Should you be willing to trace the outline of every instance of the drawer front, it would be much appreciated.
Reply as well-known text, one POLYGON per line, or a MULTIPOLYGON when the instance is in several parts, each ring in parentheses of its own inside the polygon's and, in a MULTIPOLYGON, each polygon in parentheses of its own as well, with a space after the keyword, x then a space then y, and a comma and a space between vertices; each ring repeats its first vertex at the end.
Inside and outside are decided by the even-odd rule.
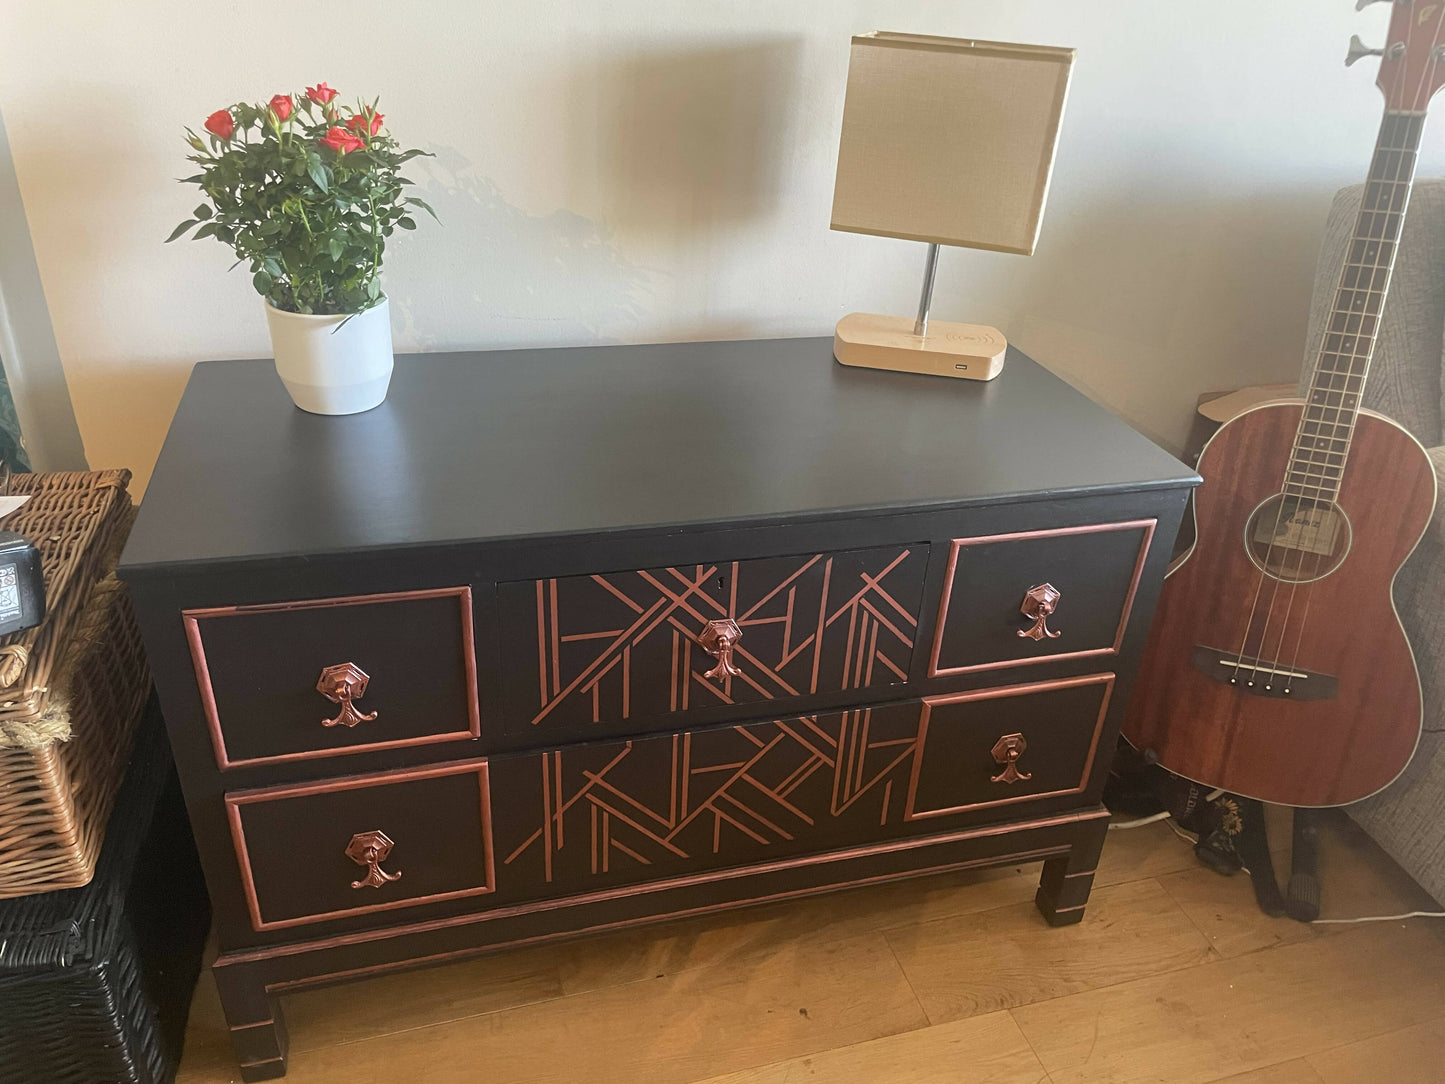
POLYGON ((498 810, 497 847, 500 893, 508 897, 561 895, 699 874, 837 849, 886 837, 903 828, 903 802, 919 726, 919 701, 842 712, 800 716, 623 741, 590 743, 553 751, 494 759, 493 786, 498 810))
POLYGON ((1081 657, 1116 655, 1120 649, 1156 521, 1147 520, 954 539, 927 673, 932 677, 1081 657))
POLYGON ((1028 814, 1010 803, 1066 798, 1040 814, 1049 813, 1089 783, 1113 675, 973 693, 972 707, 919 700, 595 744, 492 760, 496 808, 499 899, 603 892, 625 886, 715 879, 729 868, 800 864, 855 847, 909 847, 913 839, 946 830, 945 813, 964 823, 1028 814), (1003 770, 992 750, 998 739, 1023 730, 1033 743, 1019 760, 1020 781, 991 783, 1003 770))
POLYGON ((906 682, 916 637, 929 546, 920 544, 854 551, 671 567, 501 584, 499 594, 503 635, 505 727, 509 732, 597 736, 672 722, 685 713, 743 703, 783 702, 811 695, 906 682), (708 628, 722 623, 740 635, 725 661, 708 628))
POLYGON ((183 615, 196 677, 220 769, 475 738, 479 733, 470 588, 460 588, 185 611, 183 615))
POLYGON ((487 761, 474 761, 229 794, 225 797, 232 836, 253 928, 265 931, 491 893, 495 889, 487 761))
POLYGON ((913 821, 1083 793, 1090 782, 1115 678, 1109 673, 1045 682, 980 690, 925 699, 919 726, 918 743, 905 802, 905 819, 913 821))

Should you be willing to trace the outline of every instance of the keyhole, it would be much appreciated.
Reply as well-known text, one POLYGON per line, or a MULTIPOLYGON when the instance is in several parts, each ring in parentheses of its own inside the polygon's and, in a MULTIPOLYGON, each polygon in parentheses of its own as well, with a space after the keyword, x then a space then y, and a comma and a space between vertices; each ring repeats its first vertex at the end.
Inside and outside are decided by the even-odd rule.
POLYGON ((721 593, 725 588, 725 581, 723 576, 719 576, 717 580, 717 588, 721 593))

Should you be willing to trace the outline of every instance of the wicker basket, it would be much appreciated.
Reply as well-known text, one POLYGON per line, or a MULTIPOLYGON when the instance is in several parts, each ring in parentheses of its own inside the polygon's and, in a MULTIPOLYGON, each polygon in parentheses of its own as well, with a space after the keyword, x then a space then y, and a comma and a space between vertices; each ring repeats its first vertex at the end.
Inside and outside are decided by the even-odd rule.
POLYGON ((200 967, 209 918, 208 900, 158 710, 148 711, 93 880, 86 887, 0 901, 0 1084, 165 1084, 173 1080, 180 1057, 188 1008, 200 967))
POLYGON ((30 502, 0 524, 29 536, 41 551, 49 611, 43 625, 0 638, 0 819, 0 898, 89 883, 150 685, 140 637, 124 586, 110 574, 135 514, 125 488, 128 471, 16 475, 10 491, 34 493, 30 502))

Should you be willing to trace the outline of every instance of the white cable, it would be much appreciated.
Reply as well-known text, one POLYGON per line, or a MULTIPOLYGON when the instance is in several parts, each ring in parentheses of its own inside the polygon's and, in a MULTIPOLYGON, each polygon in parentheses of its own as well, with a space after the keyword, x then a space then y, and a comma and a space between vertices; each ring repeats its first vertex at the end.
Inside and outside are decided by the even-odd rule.
POLYGON ((1174 834, 1192 846, 1199 844, 1199 835, 1189 832, 1179 827, 1175 821, 1169 820, 1168 826, 1174 834))
POLYGON ((1133 820, 1113 822, 1109 823, 1109 830, 1119 830, 1132 829, 1161 821, 1169 818, 1171 814, 1167 810, 1158 813, 1133 820))
POLYGON ((1417 917, 1428 918, 1445 918, 1445 912, 1412 911, 1404 914, 1368 916, 1349 918, 1324 918, 1312 920, 1310 924, 1347 924, 1373 922, 1396 921, 1417 917))

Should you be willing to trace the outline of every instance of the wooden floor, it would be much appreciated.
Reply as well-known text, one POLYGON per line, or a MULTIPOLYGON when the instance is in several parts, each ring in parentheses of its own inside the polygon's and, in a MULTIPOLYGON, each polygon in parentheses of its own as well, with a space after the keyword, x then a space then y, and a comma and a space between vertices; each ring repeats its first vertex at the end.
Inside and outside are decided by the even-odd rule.
MULTIPOLYGON (((1087 917, 1079 926, 1051 930, 1032 908, 1037 865, 921 880, 678 923, 299 994, 283 1001, 291 1030, 291 1084, 585 1082, 751 1084, 851 1081, 907 1084, 1138 1081, 1254 1084, 1445 1081, 1445 919, 1313 928, 1258 913, 1246 876, 1224 878, 1199 866, 1186 843, 1158 824, 1110 835, 1087 917)), ((1418 887, 1341 815, 1332 819, 1321 847, 1326 913, 1345 916, 1433 907, 1418 887)), ((206 975, 196 994, 180 1083, 238 1081, 213 985, 206 975)))

